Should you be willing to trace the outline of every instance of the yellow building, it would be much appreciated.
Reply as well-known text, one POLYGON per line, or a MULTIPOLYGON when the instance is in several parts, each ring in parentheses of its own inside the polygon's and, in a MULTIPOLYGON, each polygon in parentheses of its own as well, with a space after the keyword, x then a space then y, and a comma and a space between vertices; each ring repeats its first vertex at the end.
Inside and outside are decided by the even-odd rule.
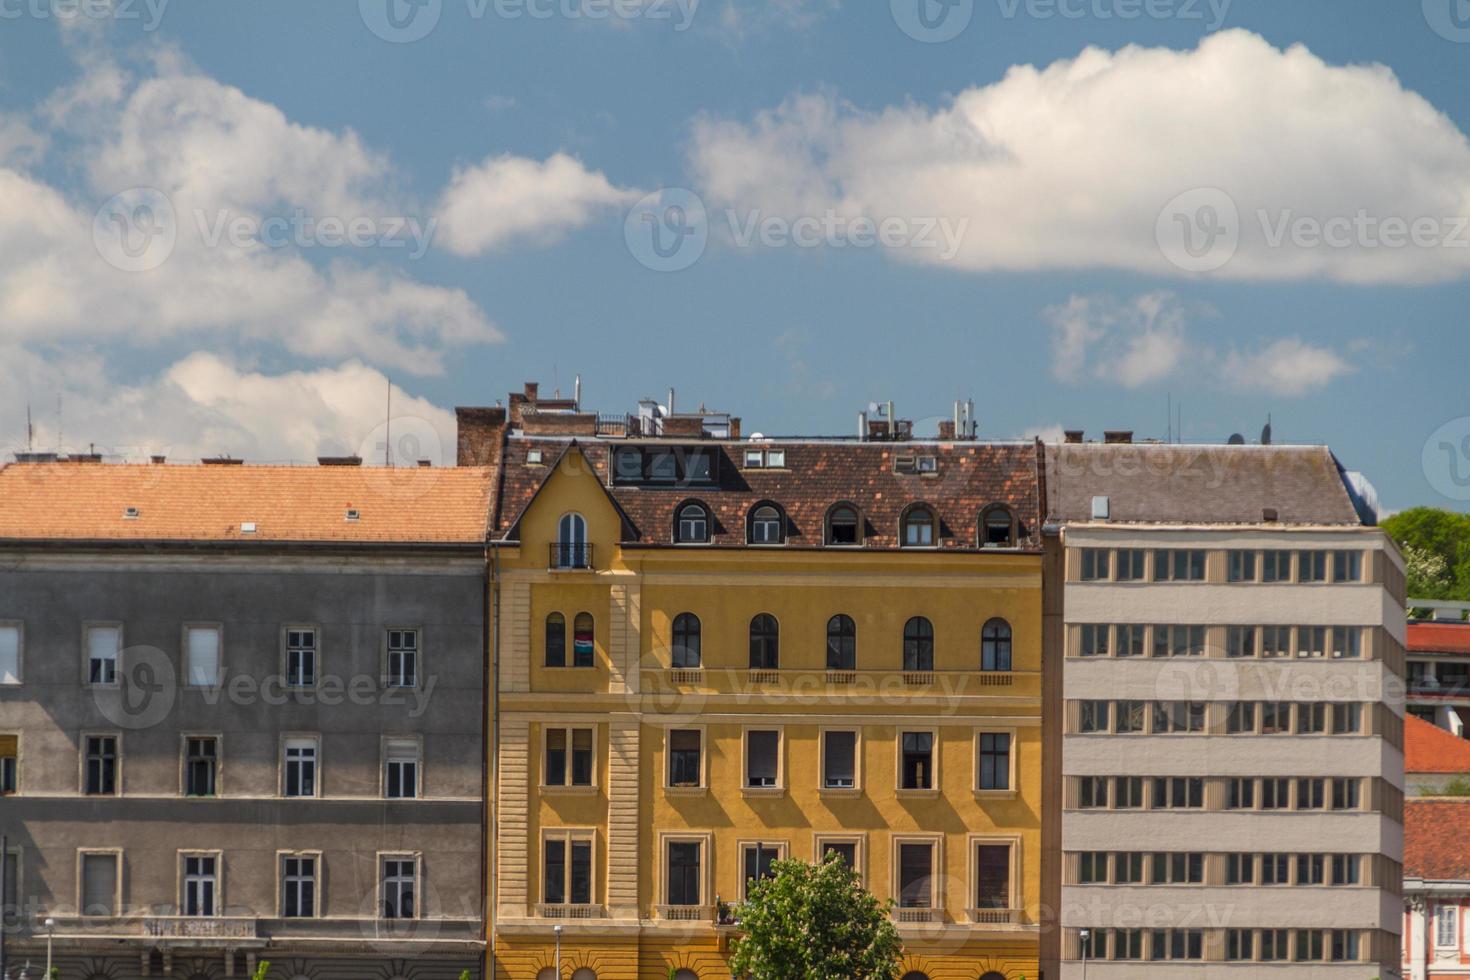
POLYGON ((895 900, 907 980, 1014 980, 1037 977, 1041 844, 1041 571, 1037 448, 1031 445, 900 438, 901 428, 877 423, 862 440, 740 440, 738 418, 643 411, 618 422, 583 413, 574 402, 541 402, 531 387, 505 410, 461 410, 461 460, 500 466, 500 489, 493 517, 497 766, 493 776, 492 975, 515 980, 550 980, 588 980, 711 980, 730 976, 726 960, 746 882, 782 856, 815 861, 834 849, 851 861, 875 895, 895 900))

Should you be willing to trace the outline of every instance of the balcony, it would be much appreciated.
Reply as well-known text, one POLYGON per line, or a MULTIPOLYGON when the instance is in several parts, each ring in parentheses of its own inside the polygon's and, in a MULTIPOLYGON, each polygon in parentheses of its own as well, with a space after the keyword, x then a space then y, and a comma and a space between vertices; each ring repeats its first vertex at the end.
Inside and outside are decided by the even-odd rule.
POLYGON ((605 907, 601 905, 575 904, 539 904, 537 908, 537 915, 541 918, 575 920, 601 919, 606 917, 605 907))
POLYGON ((970 910, 971 921, 976 924, 1017 926, 1023 924, 1023 910, 1014 909, 982 908, 970 910))
POLYGON ((944 922, 943 909, 933 908, 908 908, 900 907, 893 910, 894 921, 899 924, 934 924, 944 922))
POLYGON ((665 921, 688 922, 715 922, 716 908, 708 906, 658 905, 656 911, 659 919, 665 921))
POLYGON ((549 544, 549 566, 551 570, 573 571, 578 570, 585 571, 594 570, 594 545, 589 543, 582 544, 560 542, 549 544))

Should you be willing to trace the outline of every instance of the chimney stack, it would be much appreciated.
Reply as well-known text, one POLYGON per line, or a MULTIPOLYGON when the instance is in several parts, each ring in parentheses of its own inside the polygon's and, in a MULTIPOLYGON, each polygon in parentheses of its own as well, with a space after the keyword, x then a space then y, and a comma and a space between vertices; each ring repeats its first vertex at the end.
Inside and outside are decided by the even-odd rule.
POLYGON ((1105 443, 1110 444, 1132 444, 1134 433, 1130 430, 1109 430, 1104 432, 1105 443))
POLYGON ((1084 442, 1085 434, 1085 430, 1064 430, 1064 441, 1068 444, 1080 444, 1084 442))

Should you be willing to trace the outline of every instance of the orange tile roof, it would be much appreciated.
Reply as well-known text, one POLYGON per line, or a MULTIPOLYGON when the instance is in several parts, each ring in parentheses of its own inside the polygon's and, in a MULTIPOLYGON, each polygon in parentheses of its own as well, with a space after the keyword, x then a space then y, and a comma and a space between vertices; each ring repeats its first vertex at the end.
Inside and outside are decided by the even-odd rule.
POLYGON ((1405 771, 1411 773, 1470 773, 1470 740, 1460 737, 1421 718, 1410 715, 1405 717, 1405 771))
POLYGON ((1470 799, 1420 799, 1405 801, 1405 847, 1404 876, 1429 881, 1470 881, 1470 799))
POLYGON ((1470 624, 1447 622, 1409 622, 1407 629, 1407 647, 1410 652, 1470 653, 1470 624))
POLYGON ((488 468, 288 467, 284 466, 66 463, 19 463, 0 467, 0 540, 222 541, 404 543, 471 543, 485 540, 494 471, 488 468), (358 510, 358 520, 347 520, 348 509, 358 510), (252 521, 257 529, 252 534, 241 530, 252 521), (125 516, 136 507, 137 517, 125 516))

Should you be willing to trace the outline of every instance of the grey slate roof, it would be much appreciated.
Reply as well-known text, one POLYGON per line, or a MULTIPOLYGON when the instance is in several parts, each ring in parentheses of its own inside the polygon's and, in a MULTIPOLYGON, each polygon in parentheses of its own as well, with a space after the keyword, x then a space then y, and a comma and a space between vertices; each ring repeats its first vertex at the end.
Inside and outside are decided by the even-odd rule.
POLYGON ((1045 482, 1049 523, 1091 522, 1093 497, 1107 496, 1110 507, 1109 523, 1262 524, 1266 509, 1275 509, 1280 524, 1359 525, 1363 523, 1346 486, 1341 465, 1326 446, 1204 446, 1084 443, 1047 446, 1045 482))

